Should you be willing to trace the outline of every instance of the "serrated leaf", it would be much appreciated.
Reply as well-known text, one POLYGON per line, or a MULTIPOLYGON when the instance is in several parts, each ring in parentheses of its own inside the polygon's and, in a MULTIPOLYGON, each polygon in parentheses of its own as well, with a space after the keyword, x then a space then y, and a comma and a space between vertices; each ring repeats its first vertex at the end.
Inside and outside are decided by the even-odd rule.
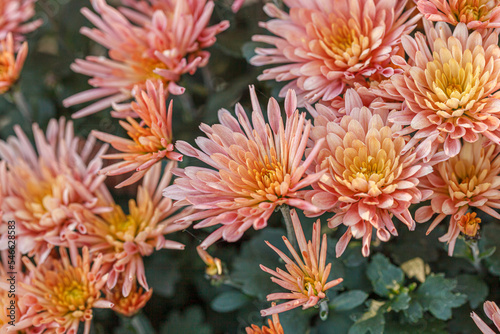
POLYGON ((420 304, 420 303, 414 300, 411 300, 407 309, 404 310, 404 314, 407 320, 411 323, 417 323, 423 316, 424 309, 423 308, 420 304))
POLYGON ((240 308, 249 302, 250 298, 238 291, 226 291, 216 297, 211 303, 212 309, 218 312, 222 313, 234 311, 240 308))
POLYGON ((178 311, 174 311, 168 316, 167 320, 162 327, 160 333, 163 334, 181 333, 184 334, 212 334, 212 329, 209 325, 204 323, 204 319, 205 317, 202 310, 199 306, 194 306, 189 308, 182 314, 178 311))
POLYGON ((390 263, 389 259, 379 253, 372 258, 372 262, 368 265, 367 274, 373 286, 375 293, 384 297, 388 297, 392 291, 396 290, 397 291, 404 282, 404 274, 402 270, 396 266, 390 263))
POLYGON ((356 321, 350 329, 348 333, 351 334, 363 334, 367 333, 376 334, 380 334, 384 333, 385 320, 384 316, 385 308, 385 302, 373 300, 368 300, 368 311, 361 315, 356 321))
POLYGON ((425 282, 416 290, 415 297, 424 310, 428 310, 433 315, 437 318, 443 320, 447 320, 451 318, 453 308, 459 307, 467 301, 467 297, 464 295, 453 291, 456 289, 456 280, 452 279, 446 279, 443 274, 433 275, 428 276, 425 282))
POLYGON ((479 277, 475 275, 470 275, 465 274, 457 276, 457 286, 456 290, 466 295, 469 301, 470 306, 474 309, 484 302, 489 293, 489 289, 487 284, 479 277))
POLYGON ((363 291, 359 290, 351 290, 353 291, 348 291, 340 294, 333 299, 330 305, 336 311, 345 311, 350 310, 360 305, 365 301, 368 296, 368 294, 363 291))

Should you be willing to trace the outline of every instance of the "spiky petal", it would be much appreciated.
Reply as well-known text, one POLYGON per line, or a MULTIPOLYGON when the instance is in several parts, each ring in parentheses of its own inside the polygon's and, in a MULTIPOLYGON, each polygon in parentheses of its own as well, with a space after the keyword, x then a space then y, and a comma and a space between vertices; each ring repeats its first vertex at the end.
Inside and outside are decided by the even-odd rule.
POLYGON ((177 149, 186 156, 195 157, 214 168, 190 167, 173 171, 178 177, 172 185, 163 192, 165 196, 181 201, 179 204, 190 205, 196 209, 203 210, 183 219, 202 220, 195 228, 223 224, 200 245, 205 248, 221 238, 230 242, 236 241, 252 226, 257 230, 265 227, 270 216, 278 206, 285 204, 302 209, 316 211, 315 207, 303 200, 301 190, 315 182, 322 176, 323 170, 306 177, 305 172, 313 160, 317 151, 314 147, 308 159, 303 159, 311 127, 310 121, 305 121, 305 113, 300 114, 296 108, 297 99, 294 92, 290 89, 285 100, 286 120, 282 119, 280 107, 275 99, 270 98, 267 109, 269 124, 265 122, 254 88, 250 86, 253 111, 251 124, 240 104, 236 108, 237 119, 224 109, 219 111, 219 123, 212 126, 204 124, 200 127, 207 137, 200 137, 195 141, 201 149, 196 149, 186 142, 180 141, 176 143, 177 149))
POLYGON ((325 291, 341 283, 344 279, 340 278, 327 282, 331 269, 331 262, 326 266, 327 244, 327 237, 325 233, 321 239, 321 225, 319 220, 313 225, 312 240, 306 241, 301 224, 295 210, 291 210, 291 215, 293 226, 300 252, 298 254, 285 235, 282 237, 286 246, 292 255, 293 260, 278 249, 266 241, 266 244, 270 247, 282 258, 286 265, 287 273, 279 268, 275 271, 260 264, 262 270, 274 276, 270 280, 290 291, 290 293, 272 293, 267 296, 267 301, 272 301, 282 299, 290 300, 280 305, 274 305, 270 308, 261 311, 261 315, 264 316, 284 312, 300 306, 304 309, 317 305, 320 301, 326 297, 325 291))

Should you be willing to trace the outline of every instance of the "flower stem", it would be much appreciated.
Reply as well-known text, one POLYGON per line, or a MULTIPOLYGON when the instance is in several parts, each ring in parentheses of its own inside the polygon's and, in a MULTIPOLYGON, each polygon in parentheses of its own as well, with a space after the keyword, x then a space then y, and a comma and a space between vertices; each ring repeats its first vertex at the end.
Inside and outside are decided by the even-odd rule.
POLYGON ((473 257, 473 265, 478 273, 482 271, 481 265, 481 261, 479 257, 480 252, 478 246, 476 239, 472 241, 466 242, 470 249, 473 257))
POLYGON ((279 206, 285 222, 287 233, 287 237, 290 242, 295 249, 297 249, 297 241, 296 239, 290 212, 290 207, 286 204, 279 206))
POLYGON ((20 88, 16 87, 12 92, 12 97, 13 101, 25 120, 30 124, 32 123, 31 113, 29 105, 26 100, 20 88))

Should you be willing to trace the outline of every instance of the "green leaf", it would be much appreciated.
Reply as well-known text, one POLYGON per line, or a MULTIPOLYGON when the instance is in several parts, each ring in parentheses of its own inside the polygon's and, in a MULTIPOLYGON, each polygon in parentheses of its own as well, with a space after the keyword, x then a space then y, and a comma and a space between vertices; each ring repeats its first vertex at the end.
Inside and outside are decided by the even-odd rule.
POLYGON ((362 314, 360 318, 358 318, 354 324, 350 329, 348 333, 351 334, 363 334, 367 333, 376 334, 382 334, 384 331, 385 321, 384 314, 386 310, 385 306, 385 302, 373 300, 368 300, 368 311, 362 314))
POLYGON ((424 282, 427 274, 430 273, 430 269, 428 265, 426 265, 424 261, 419 257, 418 257, 407 261, 401 264, 401 268, 404 272, 408 278, 413 278, 415 277, 418 281, 423 282, 424 282))
POLYGON ((500 235, 500 226, 497 224, 487 224, 481 232, 482 238, 480 241, 480 249, 484 251, 485 250, 495 247, 493 254, 485 259, 489 271, 496 276, 500 276, 500 251, 498 251, 500 248, 500 238, 497 237, 500 235))
POLYGON ((365 301, 368 296, 368 294, 363 291, 359 290, 353 290, 342 293, 334 298, 330 304, 331 307, 336 311, 345 311, 350 310, 360 305, 365 301))
POLYGON ((388 297, 392 291, 398 291, 404 282, 404 274, 402 270, 396 266, 390 263, 389 259, 379 253, 373 257, 371 262, 368 266, 367 273, 368 277, 372 283, 375 293, 384 297, 388 297))
POLYGON ((489 289, 487 284, 479 277, 475 275, 470 275, 465 274, 457 276, 457 288, 456 290, 466 295, 469 301, 470 306, 474 309, 484 302, 489 293, 489 289))
MULTIPOLYGON (((281 237, 287 233, 283 230, 268 227, 254 237, 243 245, 240 255, 235 257, 232 268, 231 278, 234 282, 242 285, 242 292, 250 296, 255 296, 261 300, 265 300, 267 295, 276 291, 284 292, 281 287, 271 281, 271 275, 261 270, 259 266, 261 264, 269 268, 274 270, 278 267, 284 268, 284 265, 279 261, 280 257, 269 247, 265 244, 264 240, 268 241, 273 245, 283 250, 285 247, 281 237)), ((289 253, 286 250, 285 254, 289 253)))
POLYGON ((246 304, 250 299, 245 295, 238 291, 226 291, 219 295, 211 302, 211 306, 213 310, 223 313, 228 312, 234 311, 240 308, 246 304))
POLYGON ((152 326, 148 318, 144 314, 140 313, 131 318, 124 317, 120 317, 120 325, 115 331, 116 334, 147 334, 154 333, 155 331, 152 326))
POLYGON ((155 252, 148 260, 146 267, 146 276, 148 279, 149 286, 152 287, 155 293, 167 298, 172 297, 176 291, 175 287, 177 283, 181 278, 178 261, 177 259, 173 259, 167 251, 161 251, 159 252, 155 252))
POLYGON ((394 295, 391 299, 390 304, 389 304, 391 309, 397 312, 408 309, 411 298, 409 295, 408 291, 402 291, 401 293, 394 295))
POLYGON ((447 326, 446 322, 441 321, 436 319, 423 319, 415 324, 411 324, 398 322, 394 321, 387 321, 385 327, 384 334, 448 334, 447 326))
POLYGON ((179 333, 186 334, 211 334, 213 333, 212 329, 209 325, 204 323, 204 315, 200 306, 194 306, 189 308, 182 314, 178 311, 172 312, 168 317, 166 322, 162 327, 160 333, 163 334, 179 333))
MULTIPOLYGON (((318 313, 304 312, 300 307, 295 309, 282 313, 278 316, 283 327, 284 333, 306 333, 309 327, 310 315, 318 313)), ((310 310, 314 311, 315 309, 310 310)))
POLYGON ((494 246, 489 248, 488 248, 479 254, 478 258, 481 259, 485 259, 491 256, 495 253, 496 249, 496 247, 494 246))
POLYGON ((412 323, 417 323, 423 316, 424 310, 421 305, 417 301, 413 300, 411 300, 407 309, 404 310, 404 315, 409 322, 412 323))
POLYGON ((433 275, 428 276, 425 282, 416 290, 415 297, 424 309, 428 311, 437 318, 443 320, 447 320, 451 318, 452 312, 451 313, 452 308, 458 307, 465 303, 467 299, 465 295, 453 292, 457 284, 456 280, 452 279, 446 279, 443 274, 433 275))

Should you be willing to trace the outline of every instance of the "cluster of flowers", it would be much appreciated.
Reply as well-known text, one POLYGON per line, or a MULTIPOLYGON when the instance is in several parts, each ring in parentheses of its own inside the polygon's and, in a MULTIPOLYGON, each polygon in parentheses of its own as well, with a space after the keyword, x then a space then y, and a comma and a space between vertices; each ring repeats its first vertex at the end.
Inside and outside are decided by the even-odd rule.
MULTIPOLYGON (((354 0, 341 2, 284 0, 289 12, 267 3, 264 9, 273 19, 261 25, 274 35, 257 35, 253 40, 274 46, 257 48, 252 65, 272 65, 258 79, 288 82, 280 93, 284 99, 284 116, 276 99, 268 99, 267 122, 253 87, 249 88, 253 108, 250 118, 238 103, 235 114, 220 109, 218 125, 199 125, 205 136, 196 139, 197 148, 181 140, 173 144, 172 124, 173 104, 165 102, 170 94, 182 94, 185 89, 177 84, 181 76, 207 64, 210 55, 205 49, 215 43, 215 36, 229 26, 226 21, 207 27, 215 4, 206 0, 121 0, 124 7, 112 8, 103 0, 92 0, 95 12, 85 8, 81 11, 97 28, 81 28, 82 33, 108 49, 108 57, 89 56, 72 64, 73 71, 93 77, 88 81, 93 88, 64 100, 66 106, 95 101, 73 115, 79 118, 111 107, 130 139, 96 131, 84 142, 74 136, 72 122, 52 120, 45 134, 34 124, 35 150, 20 128, 15 128, 17 136, 0 143, 0 210, 3 222, 14 220, 18 223, 18 240, 26 269, 20 284, 17 330, 34 328, 38 331, 76 333, 79 321, 85 321, 88 333, 93 307, 111 307, 124 314, 131 314, 145 304, 152 293, 147 284, 142 258, 161 248, 180 249, 184 246, 163 236, 186 228, 197 220, 196 228, 219 226, 200 245, 199 252, 213 274, 221 274, 221 264, 204 250, 221 239, 234 243, 250 228, 263 229, 276 209, 298 208, 313 218, 329 212, 328 227, 347 227, 335 248, 340 257, 353 237, 362 240, 362 255, 369 256, 372 237, 385 241, 398 234, 393 217, 413 231, 416 222, 427 222, 437 213, 427 233, 449 216, 448 232, 439 239, 447 244, 451 256, 459 233, 475 238, 480 226, 476 210, 499 220, 500 194, 500 49, 498 45, 499 10, 495 1, 418 0, 416 8, 408 8, 405 0, 354 0), (133 173, 119 188, 143 180, 136 199, 129 202, 129 214, 122 212, 103 183, 106 176, 133 173), (199 160, 211 167, 176 167, 185 155, 199 160), (96 148, 96 138, 110 144, 118 153, 105 154, 107 145, 96 148), (409 207, 430 200, 430 205, 420 207, 412 218, 409 207), (102 158, 123 160, 103 168, 102 158), (422 29, 411 38, 410 33, 422 22, 422 29), (297 110, 304 106, 313 120, 297 110), (169 161, 163 173, 160 162, 169 161)), ((307 242, 294 209, 288 214, 297 240, 298 250, 284 237, 292 259, 270 244, 286 264, 287 271, 262 267, 287 293, 269 294, 268 300, 290 300, 262 311, 264 317, 299 307, 317 306, 326 296, 325 291, 343 281, 339 279, 327 282, 332 264, 326 265, 326 234, 321 238, 319 221, 314 225, 312 239, 307 242)), ((0 7, 18 22, 18 28, 5 24, 10 31, 2 48, 6 71, 0 71, 2 87, 9 89, 17 78, 27 51, 23 45, 13 61, 19 35, 36 27, 40 23, 20 24, 32 15, 32 1, 8 1, 18 5, 0 7)), ((269 328, 248 327, 247 333, 283 333, 278 318, 274 316, 269 328)), ((498 326, 498 309, 492 302, 484 307, 498 326)), ((2 223, 0 246, 6 248, 6 230, 2 223)), ((474 320, 486 334, 486 326, 474 315, 474 320)), ((0 331, 8 329, 1 315, 0 331)))

